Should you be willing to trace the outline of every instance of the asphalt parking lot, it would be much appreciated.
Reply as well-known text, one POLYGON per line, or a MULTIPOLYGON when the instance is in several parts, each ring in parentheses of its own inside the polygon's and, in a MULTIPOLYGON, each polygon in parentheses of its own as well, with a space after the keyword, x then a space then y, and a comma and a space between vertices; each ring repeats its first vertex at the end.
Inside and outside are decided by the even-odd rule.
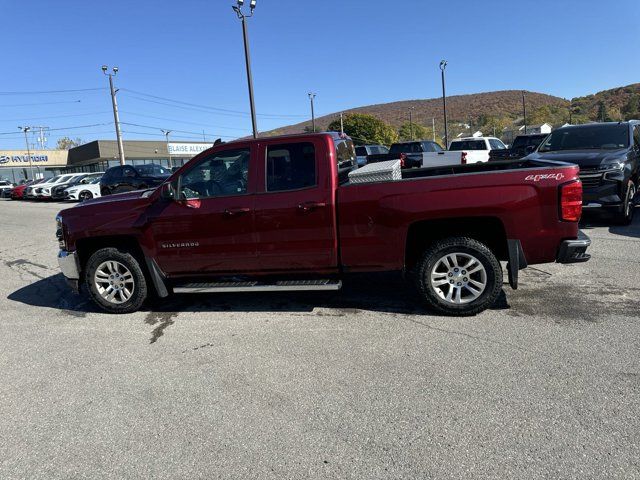
POLYGON ((225 296, 180 296, 136 314, 117 317, 100 313, 87 299, 70 293, 57 269, 54 216, 62 204, 0 201, 0 479, 114 478, 361 478, 640 478, 640 214, 631 227, 584 226, 593 241, 591 262, 574 266, 544 265, 524 271, 518 292, 508 290, 495 308, 471 319, 431 316, 399 283, 381 284, 365 279, 352 282, 339 294, 240 294, 225 296))

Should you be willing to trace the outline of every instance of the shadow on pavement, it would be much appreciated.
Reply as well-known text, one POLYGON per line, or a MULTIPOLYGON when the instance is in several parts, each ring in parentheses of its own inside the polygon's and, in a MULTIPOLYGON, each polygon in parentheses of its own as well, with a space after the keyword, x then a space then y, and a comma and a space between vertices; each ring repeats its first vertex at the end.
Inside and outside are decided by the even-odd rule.
POLYGON ((617 235, 635 238, 640 238, 640 207, 636 207, 634 218, 632 224, 627 226, 612 225, 612 223, 605 220, 594 215, 585 215, 580 224, 580 228, 588 232, 588 230, 598 227, 608 227, 610 233, 617 235))
MULTIPOLYGON (((214 294, 181 294, 158 300, 142 309, 148 313, 148 323, 153 324, 152 319, 157 316, 159 321, 165 318, 167 314, 175 315, 180 312, 290 312, 309 313, 318 307, 336 310, 335 316, 345 314, 360 310, 396 314, 428 314, 432 313, 423 305, 411 286, 396 275, 389 274, 348 278, 340 292, 290 292, 214 294)), ((84 292, 77 296, 70 289, 61 273, 37 281, 10 294, 7 299, 32 306, 58 309, 76 316, 84 316, 88 313, 100 311, 84 292)), ((494 308, 497 309, 509 308, 503 291, 494 308)), ((330 311, 326 315, 334 315, 330 311)))

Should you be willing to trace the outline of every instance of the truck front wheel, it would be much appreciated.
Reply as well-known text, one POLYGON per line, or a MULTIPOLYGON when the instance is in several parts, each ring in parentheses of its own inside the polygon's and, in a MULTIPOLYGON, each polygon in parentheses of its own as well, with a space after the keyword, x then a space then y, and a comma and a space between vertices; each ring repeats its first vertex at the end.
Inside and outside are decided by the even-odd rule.
POLYGON ((129 253, 113 248, 105 248, 97 251, 89 258, 85 270, 85 283, 92 299, 99 307, 110 313, 129 313, 137 311, 147 298, 148 291, 145 277, 139 263, 134 256, 129 253))
POLYGON ((424 253, 416 266, 415 277, 418 290, 425 301, 434 309, 440 313, 457 316, 474 315, 483 311, 494 304, 502 288, 503 276, 501 265, 491 250, 484 244, 474 239, 463 237, 453 237, 435 242, 424 253))

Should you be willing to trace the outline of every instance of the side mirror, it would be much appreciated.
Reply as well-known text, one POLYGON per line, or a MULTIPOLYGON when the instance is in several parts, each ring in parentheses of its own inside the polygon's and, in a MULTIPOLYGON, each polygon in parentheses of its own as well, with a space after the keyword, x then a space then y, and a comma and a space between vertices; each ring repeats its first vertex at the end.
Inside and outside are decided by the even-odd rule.
POLYGON ((161 185, 161 193, 160 197, 166 200, 177 200, 177 193, 174 185, 170 182, 167 182, 161 185))
POLYGON ((527 154, 529 154, 535 152, 536 148, 536 147, 532 145, 528 145, 525 150, 527 154))

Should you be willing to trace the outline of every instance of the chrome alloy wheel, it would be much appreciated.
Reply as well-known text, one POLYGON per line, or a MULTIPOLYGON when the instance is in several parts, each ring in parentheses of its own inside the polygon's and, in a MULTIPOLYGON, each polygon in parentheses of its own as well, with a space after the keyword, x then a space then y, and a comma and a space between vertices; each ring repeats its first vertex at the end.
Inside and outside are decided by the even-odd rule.
POLYGON ((438 296, 449 303, 457 305, 469 303, 479 298, 487 287, 487 274, 484 266, 477 258, 469 254, 456 252, 445 255, 437 261, 431 272, 431 285, 438 296))
POLYGON ((103 299, 114 304, 121 304, 126 302, 132 297, 135 287, 133 275, 124 265, 116 261, 105 261, 99 265, 95 272, 94 279, 96 290, 103 299))

